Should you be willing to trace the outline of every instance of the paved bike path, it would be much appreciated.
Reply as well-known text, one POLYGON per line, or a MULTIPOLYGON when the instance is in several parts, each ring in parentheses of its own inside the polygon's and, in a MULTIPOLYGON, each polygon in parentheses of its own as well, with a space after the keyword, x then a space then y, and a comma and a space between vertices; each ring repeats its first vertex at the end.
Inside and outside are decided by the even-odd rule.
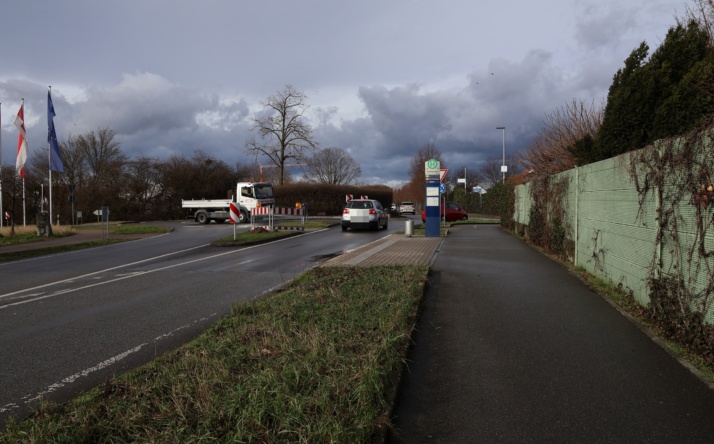
POLYGON ((392 442, 417 443, 586 442, 714 442, 714 392, 624 316, 567 270, 494 225, 452 227, 432 267, 433 275, 422 306, 423 310, 394 413, 398 435, 392 437, 392 442))

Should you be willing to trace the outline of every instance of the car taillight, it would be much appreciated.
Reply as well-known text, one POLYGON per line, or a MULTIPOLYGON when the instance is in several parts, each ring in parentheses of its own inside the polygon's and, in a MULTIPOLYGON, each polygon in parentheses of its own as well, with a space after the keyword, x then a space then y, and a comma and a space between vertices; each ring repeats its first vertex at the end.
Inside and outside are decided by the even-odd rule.
POLYGON ((345 208, 343 211, 343 214, 349 214, 349 209, 345 208))
POLYGON ((375 209, 370 209, 369 212, 370 215, 376 215, 377 213, 375 209))

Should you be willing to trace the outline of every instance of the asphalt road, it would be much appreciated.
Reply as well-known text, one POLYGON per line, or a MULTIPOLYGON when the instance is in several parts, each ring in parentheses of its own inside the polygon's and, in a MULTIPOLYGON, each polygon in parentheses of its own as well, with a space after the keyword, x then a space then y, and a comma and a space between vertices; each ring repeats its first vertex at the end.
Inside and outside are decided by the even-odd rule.
POLYGON ((599 443, 613 442, 672 443, 714 443, 714 392, 629 320, 567 270, 495 225, 454 227, 445 240, 434 263, 406 373, 395 411, 395 422, 400 434, 393 442, 416 443, 522 443, 528 442, 599 443))
POLYGON ((173 232, 164 235, 113 245, 8 263, 0 264, 0 426, 9 416, 22 417, 39 397, 56 402, 64 401, 112 376, 142 364, 193 339, 238 302, 252 300, 288 282, 298 274, 330 258, 385 236, 401 228, 399 223, 390 224, 390 229, 377 232, 343 232, 337 227, 256 246, 240 248, 210 247, 210 241, 232 235, 233 229, 230 225, 176 224, 173 232))

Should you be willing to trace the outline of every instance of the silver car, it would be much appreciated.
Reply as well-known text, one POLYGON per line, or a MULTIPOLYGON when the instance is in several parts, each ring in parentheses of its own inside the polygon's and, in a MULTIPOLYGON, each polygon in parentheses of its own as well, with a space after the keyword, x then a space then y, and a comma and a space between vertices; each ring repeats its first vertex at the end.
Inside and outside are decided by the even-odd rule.
POLYGON ((347 202, 343 211, 341 223, 342 231, 346 231, 348 228, 353 229, 365 229, 378 230, 382 227, 388 229, 388 214, 379 201, 372 199, 360 199, 347 202))
POLYGON ((413 202, 402 202, 398 211, 402 214, 408 213, 415 214, 415 206, 413 202))

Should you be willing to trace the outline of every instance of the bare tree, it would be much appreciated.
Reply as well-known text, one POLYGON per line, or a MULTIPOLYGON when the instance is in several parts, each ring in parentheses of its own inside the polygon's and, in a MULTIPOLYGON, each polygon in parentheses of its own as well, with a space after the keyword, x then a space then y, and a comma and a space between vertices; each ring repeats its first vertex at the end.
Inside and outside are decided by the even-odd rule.
POLYGON ((258 131, 260 141, 253 138, 247 141, 245 146, 248 153, 267 156, 280 172, 279 184, 284 184, 284 168, 293 160, 298 163, 306 158, 310 152, 314 151, 318 145, 312 138, 312 128, 304 120, 304 114, 308 107, 305 102, 307 98, 303 93, 296 90, 290 85, 286 85, 285 89, 270 97, 262 104, 268 109, 268 113, 253 118, 253 129, 258 131))
POLYGON ((142 156, 135 160, 131 160, 126 163, 122 180, 123 188, 123 192, 121 196, 123 201, 123 213, 133 220, 140 220, 151 219, 163 216, 157 209, 159 206, 159 201, 163 194, 164 189, 161 179, 162 165, 158 160, 142 156))
POLYGON ((577 141, 588 135, 594 138, 602 124, 603 116, 603 108, 574 99, 570 103, 566 104, 545 116, 544 126, 525 152, 519 154, 518 163, 527 169, 532 170, 538 176, 546 176, 558 173, 575 167, 576 162, 571 150, 577 141))
MULTIPOLYGON (((686 15, 685 20, 677 19, 678 24, 686 27, 686 22, 693 21, 697 23, 701 29, 707 32, 709 39, 709 52, 714 51, 714 0, 694 0, 695 7, 686 6, 686 15)), ((709 96, 714 95, 714 72, 709 68, 708 75, 699 78, 695 76, 690 80, 694 85, 694 87, 700 90, 704 95, 709 96)))
POLYGON ((96 131, 90 131, 84 134, 77 136, 76 142, 83 153, 91 176, 96 179, 100 179, 107 173, 113 172, 122 167, 127 158, 121 150, 119 141, 116 138, 116 132, 107 128, 100 128, 96 131))
POLYGON ((355 182, 361 175, 361 169, 359 164, 342 148, 331 147, 316 151, 312 157, 307 159, 308 173, 310 180, 320 183, 327 184, 341 185, 355 182))
POLYGON ((442 158, 442 154, 433 143, 427 143, 416 152, 410 163, 409 172, 410 177, 412 180, 417 179, 422 183, 424 182, 425 172, 425 162, 431 159, 439 160, 442 168, 446 168, 446 165, 442 158))
POLYGON ((501 171, 502 159, 493 157, 488 159, 482 163, 479 169, 479 174, 483 179, 485 184, 491 186, 497 183, 502 181, 502 173, 501 171))
POLYGON ((182 155, 173 155, 163 163, 163 185, 165 189, 165 193, 177 202, 183 199, 213 199, 227 197, 231 191, 236 180, 235 171, 224 162, 213 157, 201 150, 196 150, 190 159, 182 155))
POLYGON ((84 151, 80 145, 78 138, 70 135, 66 140, 60 143, 60 149, 63 161, 64 173, 62 176, 67 185, 73 184, 80 188, 84 186, 87 179, 87 165, 85 159, 85 155, 84 151))
POLYGON ((424 203, 425 193, 425 164, 427 160, 434 159, 439 160, 441 168, 446 168, 446 165, 442 158, 442 154, 433 143, 427 143, 418 150, 412 158, 410 162, 409 171, 410 181, 398 190, 397 194, 399 201, 406 200, 415 202, 419 205, 424 203))
POLYGON ((482 185, 484 181, 483 177, 480 171, 476 169, 467 167, 467 166, 463 164, 455 170, 449 169, 454 174, 450 174, 454 179, 452 183, 455 188, 459 187, 463 188, 465 186, 461 183, 458 183, 458 179, 466 179, 466 189, 470 190, 477 186, 482 185))
POLYGON ((691 21, 697 22, 703 30, 707 31, 710 41, 710 45, 714 47, 714 0, 694 0, 695 7, 686 6, 686 16, 684 20, 677 19, 677 22, 681 25, 686 26, 686 22, 691 21))
MULTIPOLYGON (((478 177, 480 181, 479 185, 490 187, 497 183, 502 182, 503 178, 502 168, 503 159, 499 157, 492 157, 482 163, 477 173, 478 177)), ((507 178, 518 173, 520 169, 514 156, 507 156, 505 160, 508 173, 507 178)))

